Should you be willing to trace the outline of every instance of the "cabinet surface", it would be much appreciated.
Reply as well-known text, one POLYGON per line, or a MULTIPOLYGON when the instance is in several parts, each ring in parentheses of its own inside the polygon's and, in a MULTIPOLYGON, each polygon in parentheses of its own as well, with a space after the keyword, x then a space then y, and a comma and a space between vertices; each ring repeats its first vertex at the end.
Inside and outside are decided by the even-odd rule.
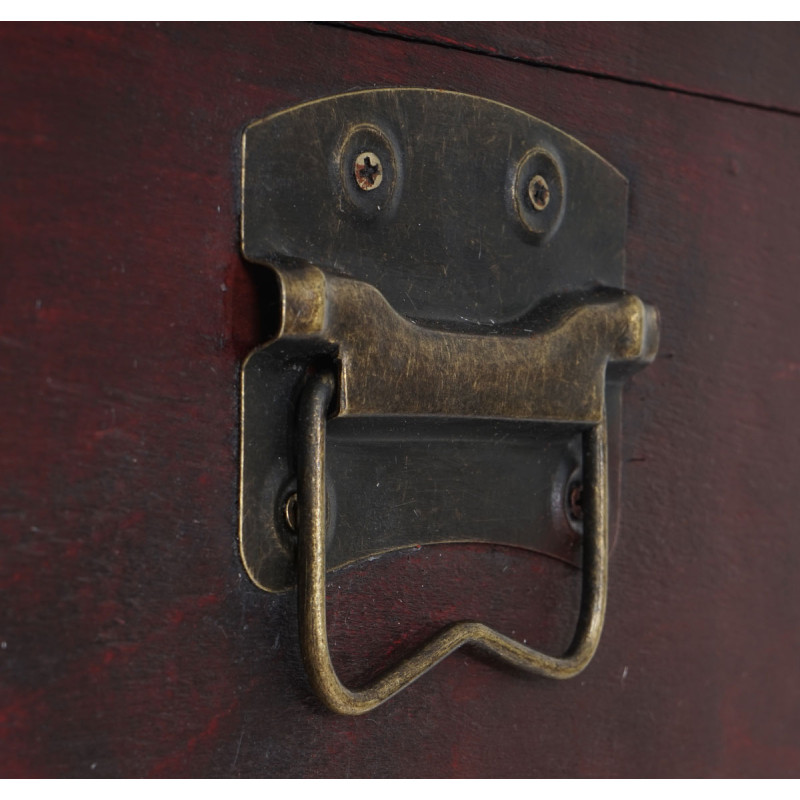
MULTIPOLYGON (((334 25, 0 25, 0 720, 0 776, 280 776, 319 777, 799 776, 800 772, 800 503, 796 486, 800 475, 800 237, 795 196, 800 177, 799 27, 437 26, 334 25), (578 138, 613 163, 630 181, 627 286, 661 311, 661 345, 657 361, 627 384, 624 394, 621 526, 612 554, 607 622, 596 658, 583 674, 568 683, 521 677, 474 653, 458 652, 391 702, 362 718, 341 718, 323 709, 306 682, 300 660, 294 595, 265 595, 247 580, 237 548, 239 378, 243 356, 263 339, 254 274, 239 256, 238 197, 241 133, 250 121, 306 100, 374 86, 424 86, 476 94, 520 108, 578 138), (687 68, 666 60, 685 41, 687 68)), ((541 555, 487 545, 448 545, 398 553, 335 573, 329 582, 329 627, 334 658, 343 677, 356 684, 387 667, 450 620, 473 617, 550 651, 566 645, 574 624, 581 581, 577 569, 541 555)))

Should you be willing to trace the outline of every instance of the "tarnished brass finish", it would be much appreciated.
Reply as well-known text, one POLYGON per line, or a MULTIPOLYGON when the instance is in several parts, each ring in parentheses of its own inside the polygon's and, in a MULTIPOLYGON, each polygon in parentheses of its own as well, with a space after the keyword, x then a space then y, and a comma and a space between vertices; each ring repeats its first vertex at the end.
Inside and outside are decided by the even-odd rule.
POLYGON ((298 586, 302 652, 311 684, 327 706, 340 713, 361 714, 383 702, 463 644, 472 644, 528 672, 558 678, 574 676, 588 664, 597 647, 605 615, 610 531, 618 488, 621 379, 653 359, 659 342, 656 310, 623 290, 627 183, 618 171, 580 142, 524 112, 477 97, 425 89, 393 89, 351 93, 304 104, 251 124, 245 133, 242 196, 242 242, 245 258, 262 266, 263 304, 272 339, 249 355, 243 368, 240 546, 245 569, 256 584, 272 592, 298 586), (411 545, 467 541, 493 542, 536 550, 583 568, 581 613, 571 646, 562 657, 540 653, 477 621, 457 621, 366 688, 352 690, 342 685, 331 663, 326 627, 326 570, 411 545), (497 525, 484 525, 487 496, 501 508, 497 525))
POLYGON ((247 260, 268 265, 289 257, 373 284, 398 313, 419 320, 492 326, 520 319, 540 302, 562 292, 623 285, 628 182, 613 166, 581 142, 528 113, 484 98, 440 90, 405 88, 354 92, 305 103, 253 122, 245 131, 243 152, 242 247, 247 260), (360 187, 353 165, 371 153, 381 162, 381 183, 368 191, 360 187), (548 183, 548 203, 542 210, 535 209, 529 196, 530 182, 538 175, 548 183))
MULTIPOLYGON (((434 332, 421 337, 434 386, 445 374, 433 361, 461 348, 460 340, 435 335, 446 332, 465 334, 486 370, 493 370, 495 345, 484 336, 517 337, 515 371, 498 397, 474 399, 473 407, 509 405, 509 390, 523 402, 526 375, 524 335, 547 332, 581 305, 621 298, 597 289, 623 288, 627 192, 626 179, 598 154, 565 133, 524 112, 483 98, 432 89, 384 89, 350 93, 305 103, 252 123, 244 133, 242 186, 242 249, 247 260, 288 272, 311 263, 332 277, 355 279, 377 289, 395 314, 384 316, 371 299, 364 308, 374 310, 373 336, 386 332, 399 383, 405 367, 403 353, 391 344, 392 328, 413 321, 434 332)), ((581 481, 580 424, 529 423, 523 415, 493 418, 429 416, 339 416, 330 427, 328 496, 332 522, 327 554, 329 570, 399 548, 444 542, 488 542, 529 549, 581 566, 581 524, 564 511, 568 484, 581 481), (508 512, 492 526, 481 525, 483 495, 508 512), (437 502, 423 502, 435 490, 437 502)), ((329 331, 317 337, 282 337, 250 354, 242 371, 242 467, 240 539, 243 562, 254 583, 272 592, 296 586, 296 536, 283 511, 295 488, 296 458, 290 435, 297 422, 292 412, 304 373, 320 354, 308 345, 337 338, 329 331)), ((619 434, 621 423, 621 384, 614 375, 605 387, 609 438, 611 537, 619 488, 619 434)), ((462 358, 459 381, 471 396, 467 358, 462 358)), ((272 320, 276 290, 264 297, 264 318, 272 320)), ((397 404, 407 387, 398 396, 387 386, 385 396, 397 404)), ((345 387, 351 407, 357 386, 345 387)))
POLYGON ((606 370, 608 362, 642 367, 653 359, 657 343, 656 312, 634 296, 621 294, 614 298, 585 302, 562 312, 562 320, 549 330, 533 335, 511 336, 473 335, 432 330, 397 315, 374 286, 352 279, 331 276, 311 265, 290 270, 275 270, 280 286, 280 328, 275 338, 306 340, 315 352, 332 354, 339 365, 337 416, 435 416, 597 424, 603 419, 606 370))

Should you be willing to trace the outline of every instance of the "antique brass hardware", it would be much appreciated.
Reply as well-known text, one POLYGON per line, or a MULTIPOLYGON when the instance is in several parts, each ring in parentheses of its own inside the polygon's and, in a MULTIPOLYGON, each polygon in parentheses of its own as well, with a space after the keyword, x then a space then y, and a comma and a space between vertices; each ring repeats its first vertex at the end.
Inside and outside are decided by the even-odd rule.
MULTIPOLYGON (((363 713, 387 699, 462 644, 470 642, 530 672, 564 679, 584 669, 597 647, 604 618, 611 506, 618 486, 608 458, 618 439, 620 380, 653 359, 658 344, 657 312, 622 289, 626 184, 617 171, 574 139, 523 113, 486 100, 432 90, 382 90, 341 96, 298 107, 253 124, 245 133, 243 187, 243 249, 247 259, 269 266, 263 299, 273 338, 249 357, 243 371, 242 450, 240 545, 247 572, 261 588, 276 591, 298 585, 303 656, 312 686, 330 708, 343 713, 363 713), (368 688, 352 692, 339 682, 328 653, 325 613, 325 570, 411 544, 471 540, 496 541, 536 549, 583 566, 583 606, 573 644, 562 658, 539 653, 478 622, 455 623, 368 688), (529 473, 547 489, 526 512, 533 524, 514 530, 487 531, 440 517, 426 528, 406 519, 355 522, 339 473, 352 485, 371 475, 370 490, 380 496, 379 460, 368 463, 356 451, 380 453, 383 442, 412 454, 420 439, 435 440, 452 465, 482 459, 481 440, 513 439, 537 454, 529 473), (583 470, 583 532, 565 523, 565 484, 583 470), (454 131, 453 118, 467 127, 454 131)), ((413 470, 388 472, 390 492, 406 494, 425 477, 413 470)))

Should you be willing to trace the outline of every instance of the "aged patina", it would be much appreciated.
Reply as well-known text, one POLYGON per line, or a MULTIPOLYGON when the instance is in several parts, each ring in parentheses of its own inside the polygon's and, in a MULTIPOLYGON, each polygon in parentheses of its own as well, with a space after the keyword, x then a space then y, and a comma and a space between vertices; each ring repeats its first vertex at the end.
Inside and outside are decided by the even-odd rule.
POLYGON ((618 172, 582 144, 525 113, 480 98, 430 90, 382 90, 345 95, 300 106, 249 126, 244 138, 242 246, 246 257, 268 269, 263 300, 272 336, 244 365, 240 546, 250 578, 269 591, 298 587, 302 649, 309 679, 322 700, 337 712, 359 714, 378 705, 458 647, 470 642, 527 671, 558 678, 571 677, 587 665, 599 642, 605 610, 612 497, 617 493, 617 463, 608 460, 618 441, 621 379, 654 359, 658 340, 658 313, 623 289, 626 183, 618 172), (572 645, 562 657, 547 656, 476 621, 456 622, 367 688, 351 691, 340 682, 330 660, 326 628, 326 570, 401 547, 448 541, 489 541, 536 549, 583 567, 581 613, 572 645), (480 522, 503 481, 511 486, 524 524, 480 522), (467 502, 452 485, 476 486, 467 502))

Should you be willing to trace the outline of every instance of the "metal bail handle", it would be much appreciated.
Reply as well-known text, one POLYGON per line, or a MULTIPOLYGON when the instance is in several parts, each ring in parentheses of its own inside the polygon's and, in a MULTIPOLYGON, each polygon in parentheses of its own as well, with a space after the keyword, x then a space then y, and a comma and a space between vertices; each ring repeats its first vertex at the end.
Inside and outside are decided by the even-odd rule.
POLYGON ((562 657, 551 656, 528 647, 477 621, 461 621, 448 626, 411 655, 364 688, 352 691, 341 682, 332 663, 327 635, 326 610, 326 507, 325 469, 327 417, 335 389, 335 376, 328 370, 310 377, 300 399, 298 421, 299 443, 298 508, 299 564, 298 598, 301 646, 306 670, 312 687, 327 707, 338 713, 356 715, 367 712, 389 699, 462 645, 474 644, 508 663, 534 674, 561 679, 573 677, 587 666, 597 649, 604 621, 607 591, 608 555, 608 490, 606 417, 583 433, 584 491, 583 585, 580 614, 572 644, 562 657))
POLYGON ((242 381, 240 549, 247 573, 262 590, 280 592, 298 585, 302 650, 311 684, 325 704, 339 713, 361 714, 379 705, 462 645, 472 644, 528 672, 555 678, 573 677, 587 666, 597 647, 605 615, 610 517, 619 497, 618 464, 622 379, 653 361, 658 345, 658 311, 624 289, 628 183, 623 175, 584 143, 525 112, 484 98, 433 89, 404 88, 355 92, 305 103, 253 122, 243 135, 242 248, 245 259, 262 267, 262 306, 271 338, 246 358, 242 381), (326 629, 326 571, 404 547, 442 542, 491 542, 532 550, 583 566, 581 610, 572 644, 561 657, 538 652, 477 621, 456 621, 364 689, 344 687, 331 662, 326 629), (508 452, 514 463, 515 522, 487 530, 472 513, 453 514, 469 488, 431 481, 425 460, 432 452, 462 473, 497 488, 500 434, 518 437, 508 452), (328 510, 325 482, 327 418, 335 416, 349 432, 330 454, 349 482, 328 510), (426 517, 397 509, 392 500, 407 489, 442 492, 426 517), (583 542, 564 503, 583 450, 583 542), (371 458, 396 444, 410 454, 378 488, 371 458), (353 511, 365 496, 390 511, 391 524, 367 531, 368 520, 353 511), (326 525, 336 526, 335 515, 347 523, 326 549, 326 525), (466 435, 477 421, 490 422, 480 442, 466 435), (307 370, 321 358, 327 367, 308 378, 307 370), (522 499, 525 481, 538 489, 522 499), (435 444, 422 450, 423 432, 435 444), (306 180, 295 179, 299 160, 306 180), (297 516, 292 512, 297 479, 297 516))

